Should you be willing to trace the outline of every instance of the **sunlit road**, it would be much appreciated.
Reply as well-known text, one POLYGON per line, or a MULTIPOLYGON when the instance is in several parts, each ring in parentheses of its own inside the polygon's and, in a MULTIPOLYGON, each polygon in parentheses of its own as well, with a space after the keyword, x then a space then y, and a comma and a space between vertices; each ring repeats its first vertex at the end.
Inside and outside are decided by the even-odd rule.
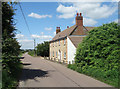
POLYGON ((92 78, 85 75, 81 74, 69 69, 63 65, 56 63, 52 62, 48 60, 43 59, 39 57, 32 57, 26 53, 26 54, 22 55, 24 56, 24 59, 21 59, 23 63, 24 67, 22 75, 19 82, 19 87, 110 87, 110 86, 106 84, 92 78))

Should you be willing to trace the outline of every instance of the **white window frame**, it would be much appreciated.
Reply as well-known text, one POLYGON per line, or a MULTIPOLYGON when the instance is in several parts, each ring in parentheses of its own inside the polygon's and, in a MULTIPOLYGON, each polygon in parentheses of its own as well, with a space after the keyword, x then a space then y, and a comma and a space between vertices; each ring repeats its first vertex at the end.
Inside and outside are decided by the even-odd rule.
POLYGON ((64 59, 66 59, 66 52, 64 52, 64 59))

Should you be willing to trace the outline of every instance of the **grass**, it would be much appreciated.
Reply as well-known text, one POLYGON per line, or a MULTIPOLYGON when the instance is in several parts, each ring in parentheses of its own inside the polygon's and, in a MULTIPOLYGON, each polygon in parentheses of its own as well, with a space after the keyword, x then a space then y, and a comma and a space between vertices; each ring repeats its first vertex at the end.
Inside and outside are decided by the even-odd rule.
POLYGON ((86 75, 94 78, 101 81, 114 87, 118 87, 118 78, 114 77, 116 78, 112 77, 110 77, 106 76, 105 71, 102 71, 102 69, 97 69, 99 68, 94 69, 90 68, 86 70, 84 70, 76 66, 78 65, 75 64, 68 64, 68 68, 69 68, 73 70, 86 75))

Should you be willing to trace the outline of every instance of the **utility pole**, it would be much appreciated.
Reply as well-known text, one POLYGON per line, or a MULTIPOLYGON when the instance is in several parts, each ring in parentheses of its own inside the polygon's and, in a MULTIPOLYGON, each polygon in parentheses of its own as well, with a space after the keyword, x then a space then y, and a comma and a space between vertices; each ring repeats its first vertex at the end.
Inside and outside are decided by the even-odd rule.
POLYGON ((34 56, 36 55, 35 46, 36 41, 35 43, 35 37, 34 39, 34 56))

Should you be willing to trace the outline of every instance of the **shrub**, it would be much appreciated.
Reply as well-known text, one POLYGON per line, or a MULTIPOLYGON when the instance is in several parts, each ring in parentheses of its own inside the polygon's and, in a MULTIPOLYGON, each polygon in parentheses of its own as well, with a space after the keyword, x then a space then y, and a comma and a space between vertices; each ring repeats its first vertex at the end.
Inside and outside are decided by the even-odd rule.
POLYGON ((118 24, 113 22, 108 24, 103 24, 102 26, 94 28, 94 29, 90 31, 88 36, 86 36, 86 37, 81 44, 80 43, 77 49, 75 58, 75 62, 77 66, 70 68, 72 69, 76 68, 76 69, 78 72, 86 74, 94 77, 98 79, 108 81, 106 82, 115 86, 119 86, 117 85, 118 83, 118 63, 120 58, 119 53, 120 55, 120 45, 119 47, 120 41, 120 34, 119 36, 120 30, 118 28, 118 24), (113 81, 114 79, 114 83, 113 81))

